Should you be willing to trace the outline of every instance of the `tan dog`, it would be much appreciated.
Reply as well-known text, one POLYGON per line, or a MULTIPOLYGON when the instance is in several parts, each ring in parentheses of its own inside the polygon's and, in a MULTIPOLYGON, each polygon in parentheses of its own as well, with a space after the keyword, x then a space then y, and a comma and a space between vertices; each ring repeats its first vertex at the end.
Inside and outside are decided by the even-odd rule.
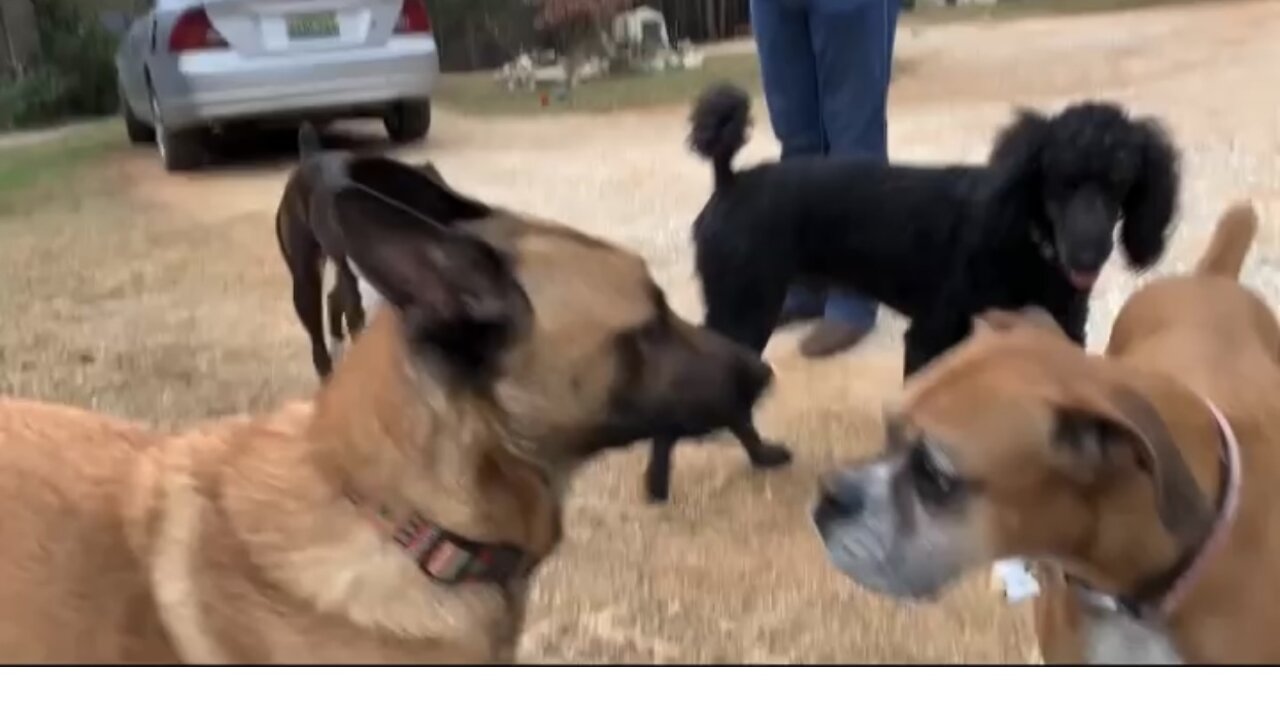
POLYGON ((814 518, 834 565, 870 589, 900 597, 932 598, 967 571, 1001 558, 1022 556, 1044 565, 1045 592, 1038 605, 1038 628, 1045 660, 1052 662, 1280 662, 1280 441, 1280 328, 1265 302, 1235 281, 1257 227, 1253 208, 1243 204, 1226 211, 1195 273, 1155 280, 1130 297, 1116 320, 1106 357, 1089 355, 1073 346, 1045 316, 993 314, 972 338, 909 383, 901 408, 887 416, 888 447, 880 457, 827 476, 814 518))
POLYGON ((530 572, 560 541, 562 497, 572 469, 595 452, 737 410, 764 390, 771 373, 755 356, 678 318, 667 306, 641 258, 558 225, 505 218, 497 225, 470 223, 479 236, 448 228, 347 179, 317 185, 331 190, 326 215, 345 236, 347 254, 387 301, 312 403, 294 403, 266 416, 228 418, 172 436, 85 411, 20 400, 0 400, 0 662, 124 663, 161 662, 483 662, 511 660, 522 621, 530 572))

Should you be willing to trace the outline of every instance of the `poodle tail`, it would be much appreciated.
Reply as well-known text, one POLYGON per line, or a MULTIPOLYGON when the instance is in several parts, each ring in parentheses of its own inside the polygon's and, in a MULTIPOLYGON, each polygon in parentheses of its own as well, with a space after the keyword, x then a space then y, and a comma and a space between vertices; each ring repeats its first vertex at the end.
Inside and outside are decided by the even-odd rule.
POLYGON ((304 122, 301 126, 298 133, 298 143, 300 158, 304 160, 322 151, 323 149, 319 134, 311 122, 304 122))
POLYGON ((1215 275, 1237 279, 1255 237, 1258 226, 1258 215, 1252 203, 1247 200, 1232 205, 1220 216, 1209 244, 1199 261, 1195 270, 1198 275, 1215 275))
POLYGON ((734 176, 731 163, 734 157, 746 142, 750 125, 750 99, 747 93, 737 86, 725 82, 712 86, 703 92, 696 102, 690 118, 691 128, 688 143, 695 152, 712 162, 715 176, 715 187, 719 189, 729 184, 734 176))

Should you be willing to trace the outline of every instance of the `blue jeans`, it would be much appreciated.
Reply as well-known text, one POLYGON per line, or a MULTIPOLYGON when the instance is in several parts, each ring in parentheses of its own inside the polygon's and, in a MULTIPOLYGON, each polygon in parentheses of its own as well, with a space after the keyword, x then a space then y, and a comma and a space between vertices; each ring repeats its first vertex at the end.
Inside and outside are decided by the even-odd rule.
MULTIPOLYGON (((887 162, 887 98, 900 0, 750 0, 751 21, 759 53, 766 101, 775 134, 782 145, 782 159, 805 155, 826 155, 867 158, 887 162)), ((876 323, 878 303, 851 292, 837 291, 830 294, 797 286, 793 288, 785 305, 788 312, 823 313, 825 318, 868 328, 876 323)))

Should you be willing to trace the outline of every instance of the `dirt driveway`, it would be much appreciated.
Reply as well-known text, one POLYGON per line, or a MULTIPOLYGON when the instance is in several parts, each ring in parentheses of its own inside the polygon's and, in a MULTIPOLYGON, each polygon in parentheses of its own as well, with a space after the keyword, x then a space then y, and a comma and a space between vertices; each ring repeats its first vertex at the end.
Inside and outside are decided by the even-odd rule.
MULTIPOLYGON (((900 324, 891 320, 866 348, 832 361, 812 364, 797 357, 794 336, 781 336, 769 350, 781 379, 758 419, 768 434, 791 441, 799 456, 791 471, 767 477, 750 475, 738 450, 726 441, 681 449, 671 506, 651 509, 639 499, 643 449, 613 454, 584 471, 571 496, 565 545, 542 571, 521 655, 539 661, 787 662, 916 661, 1025 662, 1037 658, 1024 610, 1006 607, 991 596, 981 574, 938 606, 902 607, 868 595, 829 570, 804 517, 815 477, 824 467, 872 448, 879 435, 879 409, 898 387, 900 324)), ((0 392, 40 396, 174 424, 216 414, 265 407, 313 388, 303 334, 295 325, 272 231, 272 216, 287 166, 283 161, 249 164, 185 177, 163 176, 150 152, 124 154, 101 171, 0 222, 0 392)), ((899 51, 905 65, 892 95, 892 152, 901 160, 980 159, 1015 102, 1049 109, 1080 97, 1112 97, 1166 119, 1185 151, 1185 201, 1181 233, 1163 269, 1175 269, 1198 253, 1208 225, 1227 200, 1250 194, 1260 205, 1266 230, 1247 274, 1279 302, 1280 112, 1275 69, 1280 63, 1280 3, 1251 2, 1132 13, 904 29, 899 51)), ((641 251, 679 308, 694 316, 700 307, 690 269, 687 227, 709 191, 709 169, 684 151, 684 108, 605 116, 483 121, 442 113, 430 145, 403 157, 435 159, 449 179, 486 199, 560 219, 641 251)), ((1091 330, 1094 345, 1104 339, 1115 308, 1135 282, 1126 273, 1108 270, 1091 330)), ((746 159, 771 157, 777 150, 761 114, 746 159)))

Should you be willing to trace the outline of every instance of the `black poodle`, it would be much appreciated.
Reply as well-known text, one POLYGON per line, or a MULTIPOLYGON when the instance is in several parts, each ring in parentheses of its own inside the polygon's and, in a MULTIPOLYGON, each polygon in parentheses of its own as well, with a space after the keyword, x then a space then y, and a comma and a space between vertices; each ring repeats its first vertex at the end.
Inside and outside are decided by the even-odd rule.
MULTIPOLYGON (((704 293, 707 326, 762 352, 776 324, 789 286, 798 281, 852 288, 912 319, 905 340, 904 375, 908 376, 967 336, 973 315, 990 308, 1018 309, 1032 304, 1048 310, 1072 339, 1083 346, 1090 290, 1113 249, 1113 232, 1120 223, 1119 241, 1131 268, 1141 270, 1153 265, 1163 253, 1176 208, 1179 183, 1178 156, 1162 126, 1154 120, 1133 120, 1116 104, 1080 102, 1051 117, 1025 110, 999 135, 987 166, 908 167, 837 158, 793 159, 734 172, 730 161, 745 143, 751 120, 748 94, 731 85, 716 85, 703 94, 692 112, 690 146, 714 165, 714 192, 695 221, 696 266, 704 293)), ((749 416, 732 429, 758 467, 784 464, 790 457, 785 448, 761 442, 749 416)), ((669 491, 670 454, 676 438, 656 438, 647 478, 650 499, 664 501, 669 491)))

